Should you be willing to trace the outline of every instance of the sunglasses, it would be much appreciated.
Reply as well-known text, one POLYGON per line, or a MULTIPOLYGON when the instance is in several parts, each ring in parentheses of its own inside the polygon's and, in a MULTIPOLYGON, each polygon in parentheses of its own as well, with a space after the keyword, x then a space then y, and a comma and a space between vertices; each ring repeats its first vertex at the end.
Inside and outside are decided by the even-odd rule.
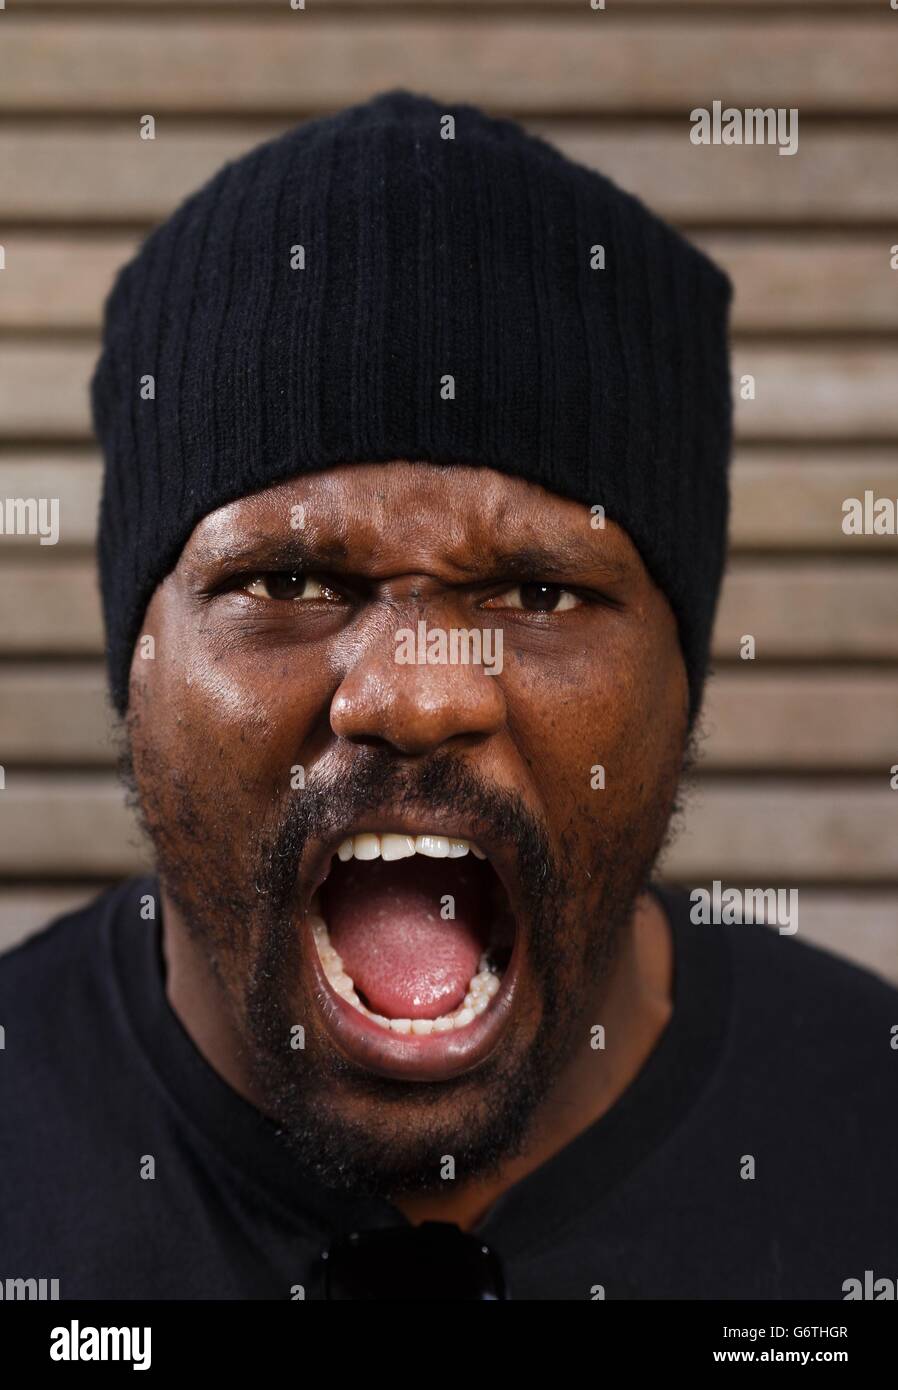
POLYGON ((313 1271, 312 1297, 325 1300, 430 1301, 450 1300, 501 1301, 509 1299, 499 1256, 479 1238, 450 1223, 425 1222, 420 1225, 356 1232, 337 1239, 319 1258, 313 1271))

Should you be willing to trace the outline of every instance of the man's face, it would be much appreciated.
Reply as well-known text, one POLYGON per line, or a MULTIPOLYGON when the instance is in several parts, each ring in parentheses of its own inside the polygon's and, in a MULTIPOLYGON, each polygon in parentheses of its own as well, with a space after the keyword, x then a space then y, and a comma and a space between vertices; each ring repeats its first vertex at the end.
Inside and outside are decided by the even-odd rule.
POLYGON ((134 651, 128 727, 134 776, 171 912, 167 930, 183 932, 206 969, 211 1005, 238 1042, 253 1099, 280 1124, 303 1162, 327 1182, 388 1193, 438 1188, 444 1156, 454 1156, 457 1177, 483 1174, 520 1149, 536 1108, 590 1032, 617 941, 664 837, 679 781, 686 732, 687 684, 673 616, 625 533, 612 523, 594 528, 588 508, 492 470, 394 462, 332 468, 239 500, 205 517, 150 603, 142 630, 156 639, 153 659, 134 651))

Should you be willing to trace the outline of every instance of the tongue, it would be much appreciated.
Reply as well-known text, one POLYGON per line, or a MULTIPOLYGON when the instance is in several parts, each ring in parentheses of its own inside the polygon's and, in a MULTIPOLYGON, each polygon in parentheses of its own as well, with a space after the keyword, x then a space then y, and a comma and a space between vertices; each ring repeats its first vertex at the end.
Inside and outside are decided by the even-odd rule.
POLYGON ((323 889, 323 906, 330 939, 359 995, 373 1011, 389 1018, 432 1019, 456 1009, 462 1002, 485 947, 483 899, 486 892, 480 864, 456 860, 435 860, 417 855, 406 860, 336 863, 323 889), (447 894, 454 900, 454 918, 446 919, 440 914, 447 894))

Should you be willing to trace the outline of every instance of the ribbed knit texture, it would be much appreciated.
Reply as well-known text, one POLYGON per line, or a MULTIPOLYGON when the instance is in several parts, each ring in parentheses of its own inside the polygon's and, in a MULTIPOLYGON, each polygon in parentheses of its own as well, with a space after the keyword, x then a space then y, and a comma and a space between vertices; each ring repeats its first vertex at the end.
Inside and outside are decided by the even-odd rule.
POLYGON ((98 536, 111 694, 119 713, 126 709, 130 660, 147 603, 203 515, 238 497, 312 469, 344 463, 403 459, 490 466, 604 510, 628 532, 677 616, 694 714, 699 705, 726 545, 731 409, 727 325, 731 286, 723 271, 634 198, 506 120, 399 91, 292 130, 226 166, 151 234, 119 275, 107 301, 103 348, 92 383, 93 420, 107 463, 98 536), (140 399, 140 379, 155 377, 155 400, 140 399), (455 140, 440 138, 443 114, 455 117, 455 140), (455 377, 455 400, 440 399, 445 374, 455 377), (591 247, 605 248, 605 269, 591 269, 591 247), (305 248, 305 270, 290 268, 294 245, 305 248))

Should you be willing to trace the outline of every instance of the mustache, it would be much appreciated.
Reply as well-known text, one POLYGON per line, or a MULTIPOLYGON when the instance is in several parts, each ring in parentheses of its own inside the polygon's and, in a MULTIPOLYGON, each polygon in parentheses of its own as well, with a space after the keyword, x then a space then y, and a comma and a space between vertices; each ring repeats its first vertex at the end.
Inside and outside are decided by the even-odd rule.
POLYGON ((487 784, 454 754, 441 753, 413 771, 399 763, 388 749, 360 749, 345 770, 320 774, 293 792, 257 857, 256 893, 284 907, 296 891, 296 866, 309 840, 330 838, 366 815, 419 814, 425 819, 428 812, 462 816, 489 830, 491 838, 514 846, 520 880, 526 894, 537 896, 553 875, 553 856, 546 828, 517 792, 487 784))

